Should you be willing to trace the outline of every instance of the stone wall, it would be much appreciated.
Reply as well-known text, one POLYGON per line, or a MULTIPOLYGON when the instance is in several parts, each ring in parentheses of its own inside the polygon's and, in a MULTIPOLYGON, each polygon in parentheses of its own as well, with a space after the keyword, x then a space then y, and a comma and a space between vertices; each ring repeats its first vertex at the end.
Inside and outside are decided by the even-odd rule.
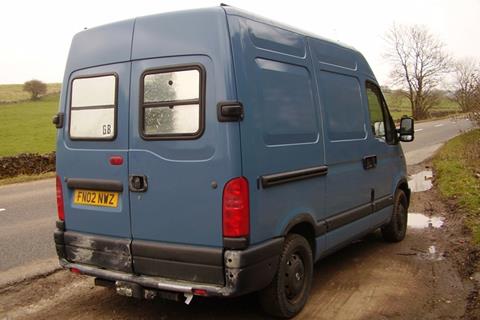
POLYGON ((31 175, 40 174, 48 172, 55 171, 55 152, 41 155, 39 154, 30 154, 28 153, 16 155, 18 156, 2 157, 0 159, 0 179, 5 178, 12 177, 20 175, 31 175))

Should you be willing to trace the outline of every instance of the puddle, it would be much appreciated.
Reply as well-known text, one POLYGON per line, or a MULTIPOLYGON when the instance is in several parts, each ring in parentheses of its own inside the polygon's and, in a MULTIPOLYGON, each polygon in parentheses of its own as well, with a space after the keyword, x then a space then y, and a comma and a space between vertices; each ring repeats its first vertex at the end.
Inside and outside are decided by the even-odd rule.
POLYGON ((416 229, 433 228, 440 228, 444 223, 444 218, 440 217, 427 217, 426 215, 419 213, 409 213, 408 216, 408 227, 416 229))
POLYGON ((412 192, 419 192, 426 191, 432 188, 433 184, 432 183, 433 174, 431 170, 426 170, 410 176, 410 180, 408 182, 410 188, 412 192))
POLYGON ((419 254, 419 256, 425 259, 435 261, 439 261, 444 259, 444 257, 443 253, 439 252, 436 247, 435 245, 431 245, 426 252, 419 254))

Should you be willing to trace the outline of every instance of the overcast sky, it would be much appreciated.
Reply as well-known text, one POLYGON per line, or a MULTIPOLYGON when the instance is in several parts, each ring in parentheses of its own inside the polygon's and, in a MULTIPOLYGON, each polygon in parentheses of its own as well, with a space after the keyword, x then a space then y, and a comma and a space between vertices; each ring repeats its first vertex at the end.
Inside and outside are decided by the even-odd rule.
MULTIPOLYGON (((365 55, 381 84, 388 84, 389 66, 382 57, 387 47, 383 39, 386 31, 395 23, 402 24, 422 24, 446 44, 447 49, 454 57, 480 57, 480 0, 379 0, 374 1, 362 0, 308 1, 224 0, 229 4, 319 35, 354 46, 365 55)), ((202 0, 142 0, 122 1, 99 0, 63 1, 46 0, 38 1, 14 0, 2 2, 0 14, 0 83, 22 83, 27 80, 34 78, 47 82, 61 82, 72 36, 85 28, 134 17, 170 11, 220 5, 218 1, 202 0)))

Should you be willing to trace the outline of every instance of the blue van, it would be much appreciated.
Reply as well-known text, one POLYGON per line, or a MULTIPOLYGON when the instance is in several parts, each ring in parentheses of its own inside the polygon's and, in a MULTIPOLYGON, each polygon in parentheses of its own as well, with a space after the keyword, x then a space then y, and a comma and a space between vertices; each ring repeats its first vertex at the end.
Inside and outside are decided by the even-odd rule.
POLYGON ((95 277, 95 284, 114 287, 119 294, 150 299, 157 297, 188 302, 195 296, 236 296, 259 291, 261 304, 269 314, 287 318, 296 315, 306 303, 311 285, 314 262, 379 227, 387 241, 401 241, 405 235, 410 192, 407 184, 405 159, 399 141, 413 141, 413 120, 405 117, 397 130, 374 75, 363 56, 356 50, 226 6, 162 14, 123 21, 83 31, 73 37, 64 78, 59 112, 53 120, 57 128, 57 175, 58 224, 54 236, 60 264, 74 272, 95 277))

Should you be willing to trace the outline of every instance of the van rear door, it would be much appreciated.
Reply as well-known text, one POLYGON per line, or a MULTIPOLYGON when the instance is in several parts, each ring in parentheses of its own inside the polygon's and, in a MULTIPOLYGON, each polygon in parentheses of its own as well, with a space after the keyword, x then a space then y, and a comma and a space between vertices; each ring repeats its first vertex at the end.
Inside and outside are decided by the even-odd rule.
POLYGON ((229 159, 227 126, 218 122, 216 114, 215 77, 211 60, 204 56, 191 56, 140 60, 133 62, 132 67, 129 169, 130 176, 132 232, 133 239, 132 248, 135 272, 139 273, 194 281, 223 283, 222 234, 222 187, 231 177, 232 168, 229 159))
POLYGON ((130 242, 131 244, 130 209, 128 191, 128 133, 130 69, 131 63, 127 62, 84 69, 71 74, 67 89, 65 128, 60 134, 64 136, 58 139, 57 152, 57 173, 62 180, 65 214, 65 244, 67 259, 74 262, 96 265, 107 268, 131 272, 130 242))

